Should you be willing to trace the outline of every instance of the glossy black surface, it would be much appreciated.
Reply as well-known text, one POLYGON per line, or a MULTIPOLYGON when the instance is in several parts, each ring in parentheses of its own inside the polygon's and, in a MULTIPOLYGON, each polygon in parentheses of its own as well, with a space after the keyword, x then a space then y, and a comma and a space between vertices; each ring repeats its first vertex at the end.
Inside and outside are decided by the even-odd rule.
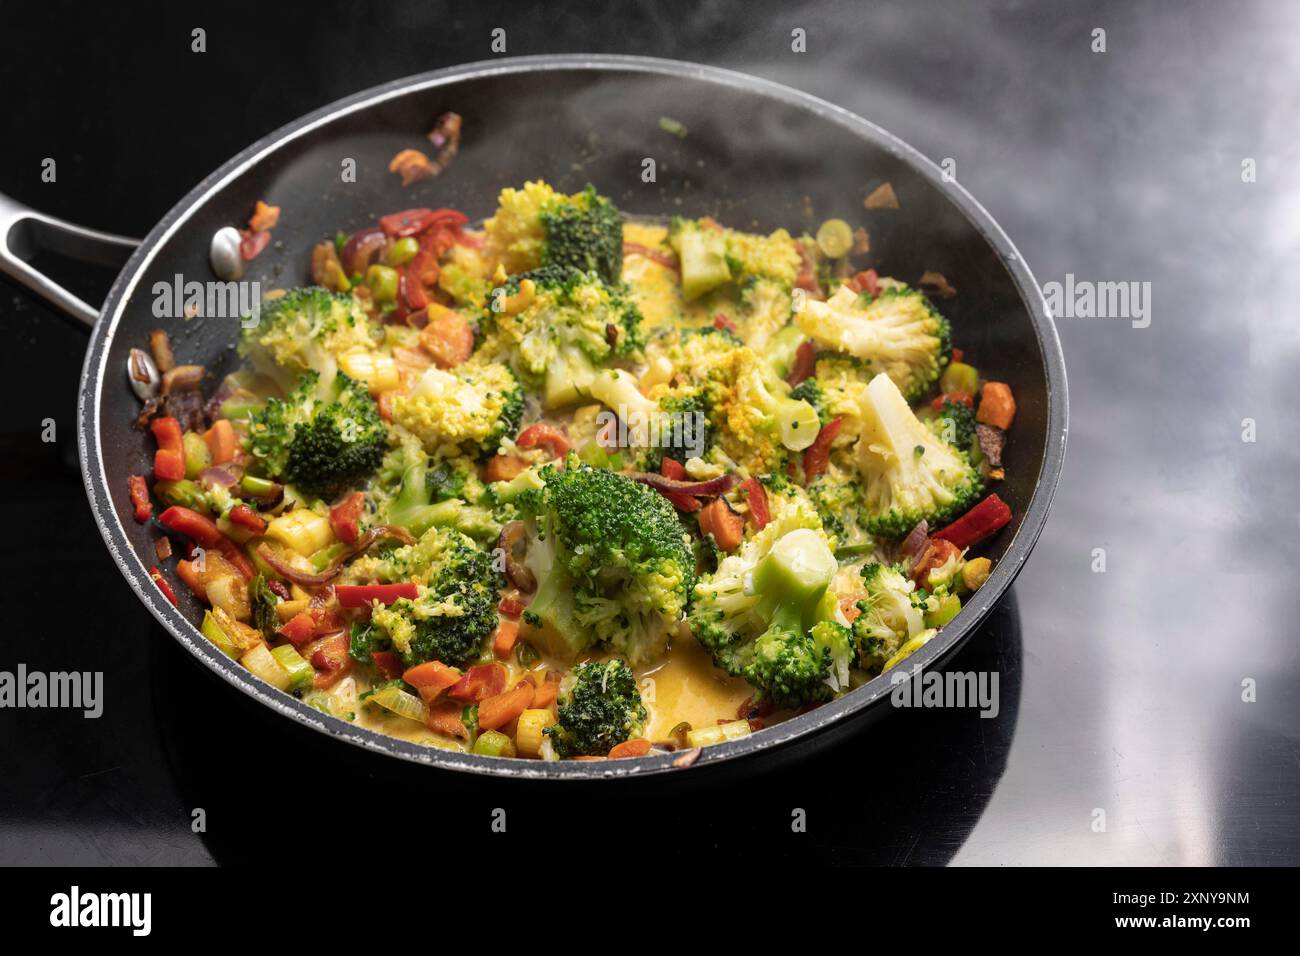
MULTIPOLYGON (((1297 859, 1296 658, 1287 620, 1297 518, 1288 496, 1296 459, 1285 417, 1272 406, 1296 349, 1282 256, 1293 198, 1282 173, 1296 93, 1279 49, 1267 90, 1247 65, 1289 25, 1260 6, 1226 24, 1211 8, 1152 6, 1140 20, 1121 8, 1050 17, 1017 7, 862 13, 847 5, 743 19, 713 7, 670 29, 632 9, 587 26, 501 12, 514 54, 582 48, 698 58, 767 76, 823 96, 890 128, 935 158, 956 157, 958 177, 1003 223, 1043 282, 1064 278, 1152 281, 1155 307, 1150 328, 1098 319, 1062 322, 1074 407, 1071 452, 1053 520, 1008 603, 956 662, 966 670, 994 666, 1003 674, 1003 714, 993 721, 965 713, 902 713, 798 770, 765 780, 720 821, 714 807, 738 797, 699 780, 691 794, 621 794, 679 819, 682 843, 888 862, 1277 862, 1297 859), (791 807, 809 810, 809 834, 789 835, 791 807), (789 53, 790 28, 808 30, 809 54, 789 53), (1089 53, 1091 28, 1107 28, 1109 53, 1089 53), (1242 678, 1258 680, 1258 703, 1239 702, 1242 678), (1260 182, 1240 182, 1243 157, 1257 159, 1260 182), (1258 421, 1259 441, 1240 442, 1242 418, 1258 421), (1106 548, 1107 573, 1091 573, 1096 547, 1106 548), (1107 833, 1092 832, 1095 808, 1107 811, 1107 833), (1198 22, 1216 42, 1198 47, 1198 22)), ((0 712, 19 732, 5 737, 7 775, 0 788, 5 859, 81 861, 234 859, 265 851, 276 817, 257 796, 283 795, 315 820, 376 820, 405 781, 386 763, 333 748, 238 699, 193 665, 147 617, 103 553, 65 454, 38 443, 39 418, 54 416, 67 446, 81 338, 17 293, 5 292, 5 381, 9 407, 31 409, 32 424, 5 421, 5 486, 20 503, 9 540, 32 544, 4 555, 11 588, 48 610, 5 643, 3 666, 105 669, 111 704, 97 723, 57 713, 0 712), (189 831, 190 808, 209 810, 204 840, 189 831)), ((77 54, 41 61, 42 79, 15 114, 0 187, 33 205, 107 229, 140 233, 219 158, 299 113, 379 80, 486 54, 492 18, 456 24, 427 7, 402 15, 404 35, 429 35, 418 51, 388 41, 382 27, 334 16, 317 49, 348 65, 314 76, 300 64, 249 71, 238 26, 213 24, 201 67, 187 50, 190 24, 149 17, 117 28, 159 55, 113 71, 98 23, 34 37, 19 19, 3 43, 8 71, 54 36, 77 54), (89 76, 120 106, 110 117, 81 108, 89 76), (40 157, 61 156, 58 184, 39 183, 40 157), (249 101, 218 113, 232 93, 249 101)), ((455 779, 432 799, 462 803, 471 821, 504 804, 514 833, 538 832, 556 801, 455 779)))

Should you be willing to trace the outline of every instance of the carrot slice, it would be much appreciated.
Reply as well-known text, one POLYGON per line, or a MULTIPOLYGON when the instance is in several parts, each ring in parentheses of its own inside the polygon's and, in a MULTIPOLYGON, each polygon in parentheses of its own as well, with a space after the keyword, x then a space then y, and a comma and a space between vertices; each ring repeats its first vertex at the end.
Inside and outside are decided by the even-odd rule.
POLYGON ((238 440, 231 422, 226 419, 217 419, 206 433, 204 437, 212 457, 212 464, 217 465, 232 461, 237 454, 238 440))
POLYGON ((533 698, 532 709, 554 709, 558 694, 559 680, 554 674, 548 673, 541 685, 537 687, 533 698))
POLYGON ((447 691, 448 696, 456 700, 468 702, 479 702, 503 692, 507 676, 506 669, 499 664, 478 665, 471 667, 461 679, 447 691))
POLYGON ((443 700, 429 706, 426 724, 432 731, 463 740, 469 740, 470 734, 462 718, 463 709, 464 705, 454 700, 443 700))
POLYGON ((433 700, 448 688, 455 685, 461 678, 460 670, 435 660, 425 662, 407 669, 402 676, 404 681, 416 688, 427 702, 433 700))
POLYGON ((519 717, 523 711, 531 707, 535 694, 535 687, 530 683, 525 681, 513 689, 490 697, 480 702, 478 714, 478 723, 481 730, 496 730, 519 717))
POLYGON ((508 619, 501 619, 493 639, 493 653, 499 659, 506 659, 511 653, 519 637, 519 621, 508 619))
POLYGON ((643 738, 637 738, 622 742, 610 750, 608 757, 613 759, 645 756, 651 750, 650 740, 643 738))
POLYGON ((528 463, 517 457, 504 454, 496 454, 489 459, 484 469, 484 481, 490 483, 509 480, 514 478, 528 467, 528 463))
POLYGON ((712 535, 718 548, 726 552, 734 551, 741 545, 744 523, 741 515, 732 510, 724 498, 719 497, 701 510, 699 517, 699 526, 702 534, 712 535))
POLYGON ((458 312, 436 304, 432 304, 427 307, 428 322, 421 331, 420 344, 440 368, 449 368, 457 366, 469 358, 474 346, 474 333, 468 321, 458 312))
POLYGON ((1007 430, 1011 427, 1016 411, 1016 404, 1010 388, 1005 382, 985 382, 981 390, 981 399, 975 421, 1007 430))

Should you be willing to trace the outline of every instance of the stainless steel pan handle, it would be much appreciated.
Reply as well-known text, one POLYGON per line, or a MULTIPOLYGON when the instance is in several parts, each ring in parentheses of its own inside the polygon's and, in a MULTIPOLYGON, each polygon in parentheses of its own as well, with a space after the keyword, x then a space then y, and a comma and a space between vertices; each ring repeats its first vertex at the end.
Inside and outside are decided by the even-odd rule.
POLYGON ((99 316, 99 309, 87 303, 32 266, 29 260, 37 253, 43 251, 63 256, 78 262, 121 267, 139 244, 138 240, 85 228, 33 210, 0 193, 0 270, 88 329, 93 327, 99 316))

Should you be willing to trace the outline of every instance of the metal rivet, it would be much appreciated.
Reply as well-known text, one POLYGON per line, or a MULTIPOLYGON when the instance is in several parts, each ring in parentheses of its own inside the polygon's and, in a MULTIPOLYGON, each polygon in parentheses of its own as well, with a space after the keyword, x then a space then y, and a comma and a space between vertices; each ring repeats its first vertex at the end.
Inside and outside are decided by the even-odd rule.
POLYGON ((243 272, 243 260, 240 253, 241 236, 236 228, 228 226, 220 229, 214 234, 210 248, 210 264, 215 274, 222 280, 231 281, 239 279, 243 272))

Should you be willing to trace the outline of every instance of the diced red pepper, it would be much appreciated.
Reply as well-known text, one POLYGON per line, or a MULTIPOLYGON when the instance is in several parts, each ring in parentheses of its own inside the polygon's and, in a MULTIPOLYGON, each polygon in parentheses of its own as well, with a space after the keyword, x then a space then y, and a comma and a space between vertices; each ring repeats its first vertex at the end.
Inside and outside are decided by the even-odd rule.
POLYGON ((381 217, 379 223, 385 234, 393 238, 400 238, 419 234, 435 224, 443 224, 458 228, 468 222, 468 217, 456 210, 445 208, 435 209, 421 208, 413 208, 381 217))
POLYGON ((336 671, 342 669, 349 658, 349 637, 345 632, 321 638, 305 649, 306 655, 314 668, 321 671, 336 671))
POLYGON ((750 516, 753 520, 757 530, 761 530, 771 521, 771 516, 769 504, 765 489, 757 478, 749 478, 739 486, 745 494, 749 509, 750 516))
POLYGON ((842 418, 836 418, 823 425, 813 443, 804 453, 803 461, 805 481, 810 481, 828 468, 830 450, 833 440, 838 434, 842 425, 842 418))
POLYGON ((301 647, 316 637, 317 623, 313 614, 308 609, 300 612, 279 628, 277 633, 289 641, 296 647, 301 647))
POLYGON ((400 676, 403 669, 401 659, 396 653, 388 651, 376 651, 372 653, 372 661, 376 667, 386 679, 392 679, 400 676))
POLYGON ((463 716, 464 705, 455 700, 440 700, 429 707, 426 723, 431 730, 449 736, 468 741, 470 736, 469 730, 464 723, 463 716))
POLYGON ((402 296, 412 312, 426 308, 430 302, 429 291, 437 283, 440 273, 437 255, 428 250, 421 249, 402 271, 400 284, 402 296))
POLYGON ((964 358, 964 350, 960 348, 954 347, 952 350, 952 362, 963 362, 964 358))
POLYGON ((517 617, 521 615, 528 605, 516 596, 512 595, 506 595, 501 598, 498 604, 498 610, 500 614, 511 617, 517 617))
POLYGON ((265 249, 271 238, 271 232, 266 230, 256 231, 246 229, 240 231, 240 256, 245 261, 250 261, 254 259, 265 249))
POLYGON ((156 479, 174 481, 184 479, 186 463, 183 442, 183 433, 179 421, 173 416, 160 416, 151 422, 151 430, 159 446, 155 454, 154 471, 156 479))
POLYGON ((516 445, 520 448, 525 450, 540 446, 550 454, 552 458, 563 458, 569 451, 570 445, 563 431, 553 425, 543 422, 538 422, 526 428, 521 432, 516 440, 516 445))
POLYGON ((661 489, 657 489, 677 510, 686 513, 692 513, 700 510, 702 506, 698 498, 688 494, 661 489))
POLYGON ((364 508, 364 494, 358 491, 351 494, 342 502, 330 509, 329 518, 335 536, 341 541, 347 544, 354 544, 359 536, 359 529, 358 524, 364 508))
POLYGON ((736 327, 733 321, 724 313, 719 312, 714 315, 713 324, 714 328, 720 330, 735 333, 736 327))
POLYGON ((376 600, 385 605, 390 605, 403 597, 414 601, 418 596, 418 588, 414 582, 401 582, 403 583, 352 586, 344 585, 336 585, 335 592, 340 606, 346 608, 359 608, 368 606, 376 600))
POLYGON ((1013 517, 1012 509, 994 492, 988 496, 958 519, 938 532, 933 537, 949 541, 960 549, 965 549, 991 535, 1009 523, 1013 517))
POLYGON ((169 530, 189 538, 203 547, 218 547, 224 536, 212 520, 194 510, 181 506, 169 506, 159 517, 160 523, 169 530))
POLYGON ((968 392, 954 392, 940 394, 933 399, 931 405, 934 410, 941 412, 946 401, 955 404, 963 404, 970 408, 974 407, 973 397, 968 392))
POLYGON ((869 269, 857 273, 845 283, 857 293, 867 292, 874 297, 879 293, 878 280, 878 275, 875 269, 869 269))
POLYGON ((246 505, 241 504, 233 507, 229 513, 229 518, 232 524, 240 526, 256 534, 261 534, 266 531, 267 522, 246 505))
POLYGON ((792 387, 798 385, 813 375, 815 371, 816 353, 816 347, 812 341, 804 341, 797 347, 795 357, 787 381, 792 387))
POLYGON ((162 573, 158 567, 154 566, 149 569, 149 575, 161 591, 174 606, 178 604, 176 595, 173 589, 167 580, 163 577, 162 573))
POLYGON ((487 664, 471 667, 460 680, 446 692, 449 697, 456 700, 477 703, 504 691, 507 678, 506 668, 498 664, 487 664))
POLYGON ((130 497, 134 510, 135 521, 142 523, 148 521, 152 514, 152 509, 147 482, 144 476, 138 475, 131 475, 128 480, 130 497))
POLYGON ((687 475, 684 465, 674 459, 668 457, 664 457, 661 462, 661 474, 664 476, 674 480, 684 480, 687 475))

